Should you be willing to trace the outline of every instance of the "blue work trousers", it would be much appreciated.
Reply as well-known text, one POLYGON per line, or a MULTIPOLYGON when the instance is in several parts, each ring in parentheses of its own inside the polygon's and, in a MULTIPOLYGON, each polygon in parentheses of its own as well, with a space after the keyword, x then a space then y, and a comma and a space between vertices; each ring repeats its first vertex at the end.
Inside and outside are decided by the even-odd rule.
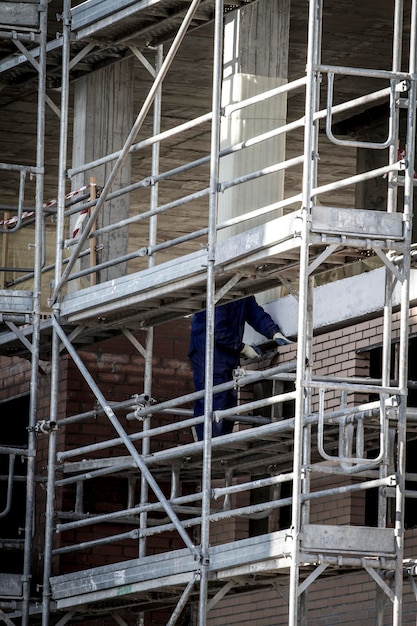
MULTIPOLYGON (((239 362, 239 355, 229 351, 216 350, 214 358, 213 386, 233 380, 233 371, 237 366, 239 362)), ((202 352, 195 351, 190 353, 190 360, 192 365, 194 385, 196 391, 205 389, 205 373, 204 358, 201 357, 202 352)), ((213 411, 218 410, 231 408, 237 405, 237 395, 235 389, 230 389, 213 395, 213 411)), ((231 433, 234 425, 234 420, 221 420, 218 422, 213 422, 212 429, 212 436, 215 437, 222 435, 231 433)), ((199 416, 204 414, 204 397, 195 401, 194 406, 194 416, 199 416)), ((199 440, 203 440, 204 436, 204 423, 196 425, 197 436, 199 440)))

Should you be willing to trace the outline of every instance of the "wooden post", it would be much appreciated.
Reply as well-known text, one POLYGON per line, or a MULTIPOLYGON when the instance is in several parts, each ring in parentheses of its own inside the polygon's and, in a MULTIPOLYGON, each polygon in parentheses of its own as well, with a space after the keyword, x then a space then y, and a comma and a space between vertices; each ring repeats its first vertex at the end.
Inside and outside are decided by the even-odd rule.
MULTIPOLYGON (((96 243, 96 237, 90 238, 90 267, 95 266, 97 262, 96 243)), ((95 201, 97 196, 96 189, 96 178, 91 176, 90 181, 90 201, 95 201)), ((97 283, 97 275, 95 271, 90 274, 90 285, 92 286, 97 283)), ((96 223, 94 222, 92 229, 94 231, 96 227, 96 223)))
MULTIPOLYGON (((2 260, 1 258, 2 267, 6 267, 7 265, 8 251, 9 237, 7 233, 3 233, 2 238, 2 260)), ((6 286, 6 271, 4 270, 2 274, 0 285, 3 290, 6 286)), ((7 231, 7 222, 10 218, 10 212, 4 212, 4 220, 5 224, 4 227, 7 231)))

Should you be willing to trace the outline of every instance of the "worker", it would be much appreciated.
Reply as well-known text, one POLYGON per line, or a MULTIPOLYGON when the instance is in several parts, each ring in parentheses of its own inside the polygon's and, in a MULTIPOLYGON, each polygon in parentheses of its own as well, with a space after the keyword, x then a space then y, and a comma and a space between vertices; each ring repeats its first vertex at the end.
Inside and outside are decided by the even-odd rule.
MULTIPOLYGON (((259 358, 260 350, 254 346, 243 343, 243 338, 245 323, 249 324, 254 330, 269 339, 274 339, 279 346, 293 343, 282 334, 279 327, 272 318, 257 302, 254 296, 250 296, 243 299, 233 301, 215 307, 214 322, 214 355, 213 386, 233 380, 233 369, 239 366, 241 357, 249 359, 259 358)), ((206 311, 202 311, 195 314, 192 321, 189 357, 192 365, 194 385, 196 392, 205 388, 206 311)), ((231 408, 237 404, 237 394, 233 388, 213 395, 213 411, 231 408)), ((234 425, 234 420, 222 420, 213 423, 212 430, 213 437, 231 433, 234 425)), ((194 404, 194 416, 200 416, 204 414, 204 398, 196 400, 194 404)), ((204 438, 204 423, 196 425, 197 436, 200 441, 204 438)))

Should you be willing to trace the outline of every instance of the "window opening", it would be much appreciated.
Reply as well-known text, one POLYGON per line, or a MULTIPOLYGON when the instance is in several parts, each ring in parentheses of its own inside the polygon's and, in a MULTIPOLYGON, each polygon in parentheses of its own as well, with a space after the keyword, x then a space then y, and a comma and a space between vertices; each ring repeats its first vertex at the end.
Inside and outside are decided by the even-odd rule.
MULTIPOLYGON (((23 565, 23 546, 25 522, 26 494, 26 479, 27 465, 26 460, 16 456, 13 473, 14 476, 11 509, 5 516, 0 517, 0 551, 1 571, 11 573, 21 573, 23 565)), ((2 446, 8 446, 22 448, 27 448, 27 430, 29 411, 29 394, 5 401, 1 405, 2 419, 7 428, 3 428, 2 437, 2 446)), ((0 454, 0 510, 5 510, 7 499, 7 489, 9 469, 9 455, 0 454)))
MULTIPOLYGON (((410 480, 406 480, 406 490, 417 491, 417 433, 409 433, 409 438, 406 445, 406 474, 410 475, 410 480)), ((377 526, 378 512, 378 489, 366 490, 365 511, 365 525, 370 526, 377 526)), ((408 366, 408 396, 407 403, 409 407, 417 407, 417 363, 414 359, 409 359, 408 366)), ((369 350, 369 376, 372 378, 381 378, 382 374, 382 345, 369 350)), ((404 510, 405 520, 405 528, 413 528, 417 526, 417 499, 406 497, 404 510)), ((391 357, 391 361, 390 370, 392 379, 396 380, 398 373, 396 367, 398 356, 399 343, 394 341, 391 357)), ((391 504, 388 508, 388 525, 392 525, 394 518, 394 501, 390 500, 391 504)), ((411 355, 417 348, 417 337, 412 337, 409 341, 409 351, 411 355)), ((377 396, 371 395, 370 401, 377 399, 377 396)))
MULTIPOLYGON (((249 536, 255 536, 291 527, 291 507, 287 505, 276 510, 272 515, 268 515, 260 519, 249 519, 249 536)), ((292 482, 284 482, 275 487, 264 487, 251 491, 250 504, 252 505, 276 499, 285 499, 290 497, 292 493, 292 482)), ((294 390, 294 383, 290 382, 273 380, 264 380, 253 385, 253 394, 255 399, 270 397, 279 393, 286 393, 294 390)), ((291 400, 280 404, 262 408, 262 416, 269 417, 272 421, 276 421, 293 417, 295 412, 295 401, 291 400)), ((292 466, 286 467, 277 468, 277 472, 290 471, 292 466)))

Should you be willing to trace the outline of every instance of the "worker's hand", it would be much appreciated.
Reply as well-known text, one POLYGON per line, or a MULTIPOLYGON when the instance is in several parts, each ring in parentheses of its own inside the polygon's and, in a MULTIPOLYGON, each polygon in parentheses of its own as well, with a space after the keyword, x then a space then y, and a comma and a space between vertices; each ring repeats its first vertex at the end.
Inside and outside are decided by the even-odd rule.
POLYGON ((261 353, 260 349, 255 346, 250 345, 248 344, 244 344, 242 349, 241 350, 240 355, 245 358, 248 359, 254 359, 258 358, 261 354, 261 353))
POLYGON ((293 344, 294 342, 285 337, 281 332, 278 332, 273 335, 273 338, 276 342, 278 346, 293 344))

